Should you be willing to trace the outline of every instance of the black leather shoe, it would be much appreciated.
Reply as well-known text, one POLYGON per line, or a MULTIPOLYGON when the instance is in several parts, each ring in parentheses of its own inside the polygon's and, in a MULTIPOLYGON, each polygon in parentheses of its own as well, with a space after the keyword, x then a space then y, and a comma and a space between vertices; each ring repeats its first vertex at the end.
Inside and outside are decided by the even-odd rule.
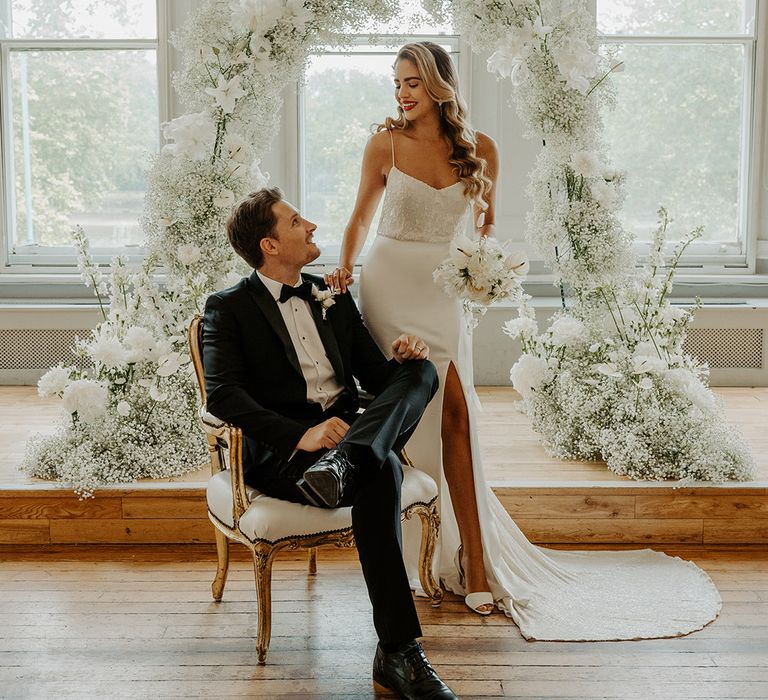
POLYGON ((330 508, 338 507, 351 484, 354 471, 354 467, 344 452, 337 448, 329 451, 304 472, 302 479, 297 482, 297 487, 307 498, 310 502, 330 508))
POLYGON ((428 661, 420 644, 415 640, 402 646, 396 652, 386 653, 377 645, 373 668, 373 678, 376 683, 396 693, 398 697, 407 700, 458 700, 458 696, 441 680, 428 661))

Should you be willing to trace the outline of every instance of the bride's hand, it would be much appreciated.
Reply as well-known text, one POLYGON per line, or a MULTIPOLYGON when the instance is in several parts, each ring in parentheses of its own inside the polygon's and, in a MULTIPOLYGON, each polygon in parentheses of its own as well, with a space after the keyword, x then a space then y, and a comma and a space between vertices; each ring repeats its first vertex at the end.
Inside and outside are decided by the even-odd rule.
POLYGON ((346 293, 347 289, 354 281, 352 273, 344 267, 337 267, 332 273, 324 275, 324 279, 327 286, 333 290, 339 291, 342 293, 346 293))
POLYGON ((401 364, 406 361, 413 360, 425 360, 429 358, 429 348, 425 341, 414 335, 405 334, 401 334, 391 345, 394 357, 401 364))

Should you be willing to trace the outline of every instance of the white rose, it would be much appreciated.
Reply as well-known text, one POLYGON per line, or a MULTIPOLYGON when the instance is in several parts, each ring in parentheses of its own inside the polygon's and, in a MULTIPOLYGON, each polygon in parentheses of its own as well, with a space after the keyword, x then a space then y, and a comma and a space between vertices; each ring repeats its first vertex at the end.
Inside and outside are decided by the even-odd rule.
POLYGON ((54 367, 49 370, 42 376, 38 382, 38 392, 40 396, 44 397, 56 395, 60 395, 65 389, 70 380, 70 373, 68 369, 60 367, 54 367))
POLYGON ((181 264, 187 267, 197 262, 201 258, 202 254, 201 249, 194 243, 190 242, 178 246, 176 253, 178 259, 181 264))
POLYGON ((602 171, 599 155, 593 151, 581 150, 573 153, 571 157, 571 165, 575 173, 588 177, 594 177, 600 175, 602 171))

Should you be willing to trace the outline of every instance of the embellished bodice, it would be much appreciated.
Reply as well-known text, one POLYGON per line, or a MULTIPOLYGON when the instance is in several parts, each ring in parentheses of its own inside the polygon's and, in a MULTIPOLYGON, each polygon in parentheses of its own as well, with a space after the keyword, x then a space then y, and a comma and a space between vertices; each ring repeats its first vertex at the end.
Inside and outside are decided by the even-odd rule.
POLYGON ((451 241, 456 235, 465 233, 470 215, 471 209, 468 201, 464 194, 464 183, 459 181, 445 188, 434 188, 422 181, 406 174, 393 165, 388 174, 386 190, 377 235, 399 240, 429 242, 438 243, 451 241))

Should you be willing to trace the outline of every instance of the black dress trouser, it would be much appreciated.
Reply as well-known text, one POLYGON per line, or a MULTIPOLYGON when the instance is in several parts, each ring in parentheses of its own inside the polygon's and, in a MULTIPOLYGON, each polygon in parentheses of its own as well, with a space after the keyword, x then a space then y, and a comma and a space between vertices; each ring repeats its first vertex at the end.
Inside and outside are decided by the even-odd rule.
MULTIPOLYGON (((422 636, 402 556, 401 503, 402 468, 398 454, 416 427, 427 405, 437 390, 438 380, 434 365, 427 361, 404 362, 396 369, 387 385, 362 414, 340 415, 351 426, 342 443, 350 454, 356 467, 354 484, 343 505, 352 505, 352 523, 360 561, 373 609, 374 625, 381 643, 397 644, 422 636)), ((246 481, 264 494, 299 503, 308 503, 295 485, 306 469, 324 454, 323 450, 314 453, 298 452, 290 461, 271 465, 262 465, 246 474, 246 481)))

